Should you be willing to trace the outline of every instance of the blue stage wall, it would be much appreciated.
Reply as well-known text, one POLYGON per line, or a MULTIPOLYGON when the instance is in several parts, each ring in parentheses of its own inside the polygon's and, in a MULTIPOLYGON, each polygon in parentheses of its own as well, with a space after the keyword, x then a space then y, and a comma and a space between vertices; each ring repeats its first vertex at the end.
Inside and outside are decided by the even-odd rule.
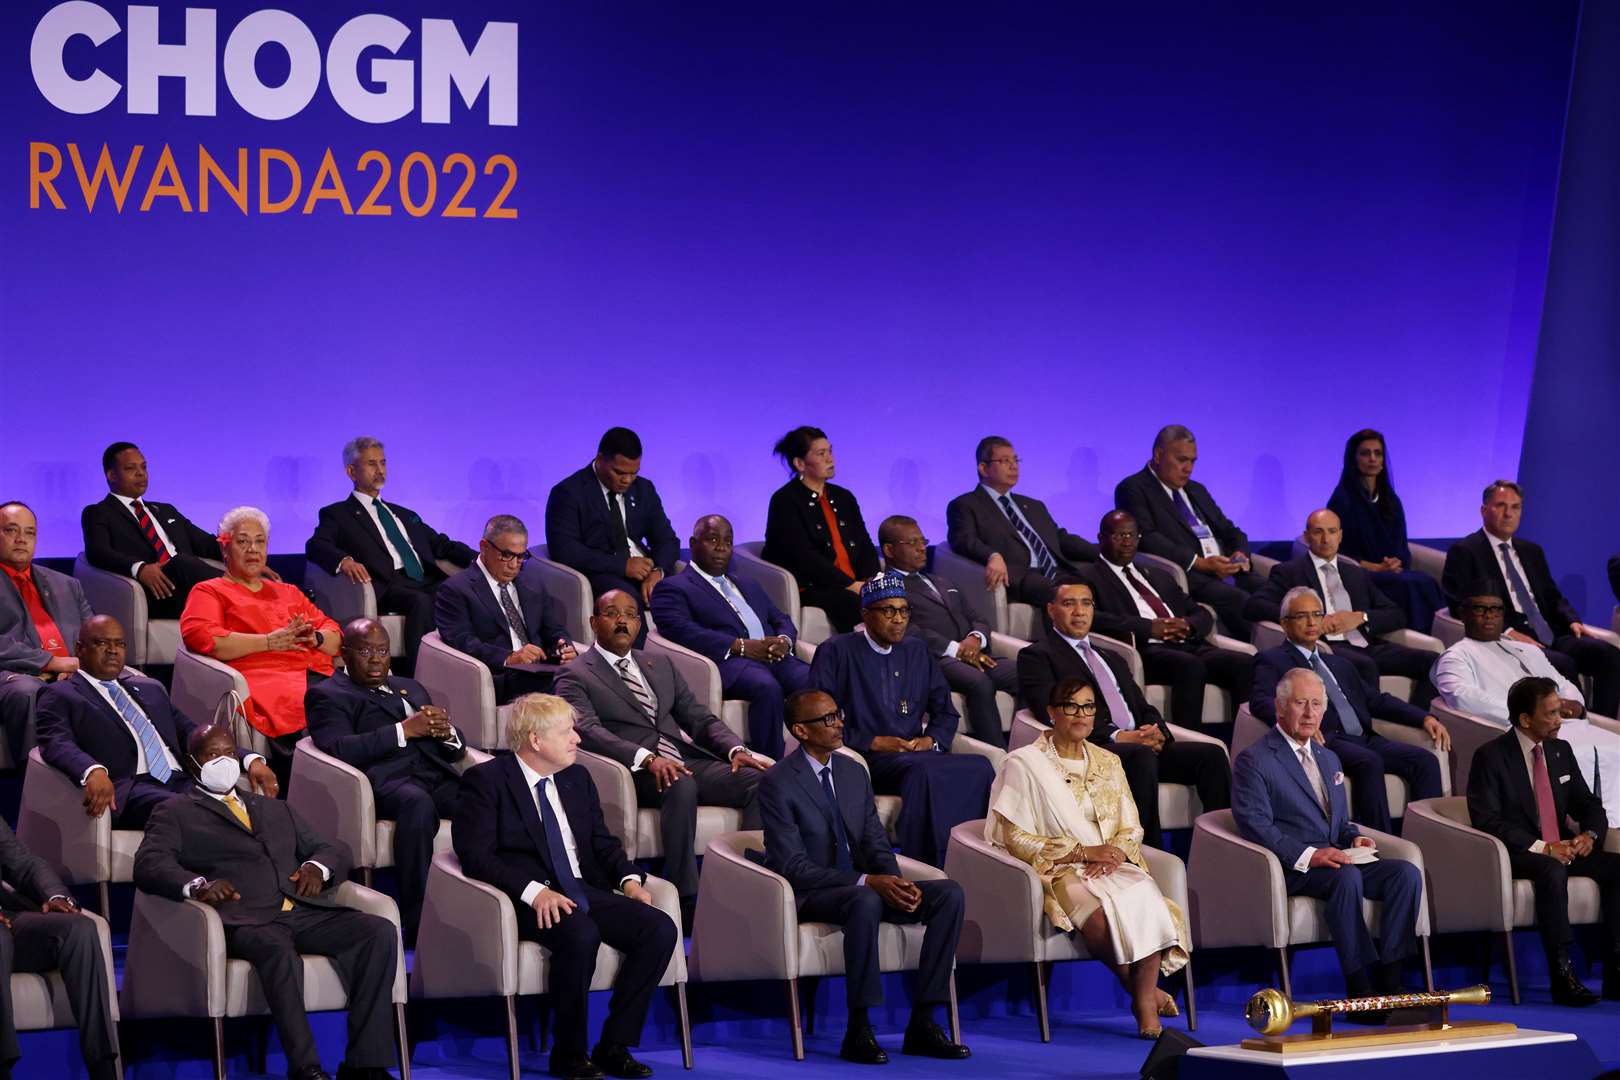
MULTIPOLYGON (((275 551, 299 550, 321 505, 344 494, 338 448, 361 431, 387 440, 394 497, 462 537, 497 510, 525 515, 537 534, 548 487, 588 459, 604 426, 633 424, 681 535, 699 512, 726 511, 744 538, 761 534, 766 496, 784 477, 767 453, 779 432, 804 421, 826 427, 869 520, 910 511, 940 540, 945 502, 971 484, 973 442, 991 430, 1011 436, 1025 461, 1024 485, 1087 534, 1162 422, 1185 421, 1202 435, 1199 473, 1254 538, 1290 536, 1332 489, 1344 436, 1364 424, 1385 428, 1415 535, 1457 535, 1474 527, 1477 488, 1519 465, 1578 5, 1574 2, 1310 5, 572 3, 286 0, 319 58, 353 15, 384 10, 404 27, 398 58, 421 61, 426 20, 451 20, 464 47, 517 23, 515 124, 493 123, 488 87, 468 109, 451 90, 449 123, 426 122, 424 100, 445 101, 443 48, 411 69, 406 115, 380 124, 351 117, 322 80, 305 108, 282 120, 249 115, 236 88, 258 78, 266 101, 294 66, 280 45, 231 59, 232 31, 263 3, 219 5, 213 60, 178 2, 159 2, 155 42, 198 45, 196 85, 216 73, 214 115, 187 115, 188 82, 162 77, 154 97, 127 79, 133 7, 101 4, 117 34, 35 49, 46 0, 1 4, 0 355, 7 406, 0 495, 37 505, 45 556, 77 551, 79 508, 104 494, 98 452, 114 438, 140 441, 155 471, 151 492, 204 522, 244 501, 269 511, 275 551), (39 58, 63 80, 114 79, 106 107, 75 115, 47 102, 33 73, 39 58), (88 211, 69 143, 91 174, 104 143, 117 170, 142 146, 120 211, 108 178, 88 211), (200 212, 199 145, 231 182, 246 152, 245 213, 213 177, 209 210, 200 212), (482 215, 510 172, 509 219, 441 216, 469 166, 477 172, 463 205, 482 215), (358 213, 385 165, 387 217, 358 213), (292 160, 303 189, 285 212, 260 212, 287 193, 292 160), (328 149, 353 215, 319 167, 328 149)), ((371 63, 391 56, 370 46, 344 100, 369 102, 371 63)))

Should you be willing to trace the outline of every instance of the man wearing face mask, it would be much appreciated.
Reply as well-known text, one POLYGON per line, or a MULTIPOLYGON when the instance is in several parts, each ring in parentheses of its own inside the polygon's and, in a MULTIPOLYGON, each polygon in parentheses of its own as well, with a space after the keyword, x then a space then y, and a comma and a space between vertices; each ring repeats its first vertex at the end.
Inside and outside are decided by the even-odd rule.
POLYGON ((289 1064, 291 1080, 327 1080, 304 1008, 301 953, 328 956, 337 968, 348 997, 348 1048, 337 1080, 384 1080, 394 1055, 391 992, 399 954, 399 934, 387 919, 338 906, 331 888, 347 879, 351 858, 344 844, 324 840, 284 802, 234 790, 240 773, 231 732, 220 725, 197 730, 189 742, 187 764, 200 786, 185 796, 170 800, 154 811, 135 859, 134 880, 139 889, 172 899, 193 899, 216 908, 223 923, 228 955, 250 962, 258 975, 289 1064))
MULTIPOLYGON (((80 668, 74 676, 47 687, 38 698, 39 747, 45 760, 85 789, 85 813, 94 818, 111 811, 113 828, 141 830, 157 805, 193 790, 194 781, 181 765, 197 725, 173 705, 160 682, 124 671, 126 645, 123 627, 112 616, 95 616, 84 624, 76 650, 80 668)), ((238 748, 236 754, 255 791, 273 798, 280 792, 277 779, 261 755, 238 748)))

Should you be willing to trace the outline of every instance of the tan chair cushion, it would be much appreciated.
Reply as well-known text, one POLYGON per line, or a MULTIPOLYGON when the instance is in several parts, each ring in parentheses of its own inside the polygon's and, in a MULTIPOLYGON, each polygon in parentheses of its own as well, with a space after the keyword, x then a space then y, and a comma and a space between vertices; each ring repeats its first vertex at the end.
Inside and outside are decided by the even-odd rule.
MULTIPOLYGON (((1325 903, 1308 897, 1294 896, 1288 899, 1289 945, 1306 945, 1331 940, 1331 934, 1325 919, 1325 903)), ((1376 936, 1379 930, 1381 911, 1381 902, 1363 899, 1363 918, 1371 933, 1376 936)))
MULTIPOLYGON (((306 1012, 343 1010, 347 1007, 346 993, 336 968, 326 956, 302 955, 304 974, 304 995, 306 1012)), ((268 1012, 261 985, 250 964, 246 960, 228 959, 226 970, 226 1017, 235 1017, 264 1014, 268 1012)))
POLYGON ((61 975, 53 972, 48 974, 17 973, 10 976, 14 1023, 17 1031, 41 1030, 77 1026, 61 975))
POLYGON ((179 649, 181 640, 179 620, 158 619, 148 621, 146 663, 150 665, 172 665, 179 649))
MULTIPOLYGON (((715 837, 726 833, 739 831, 743 828, 741 811, 735 808, 712 806, 697 807, 695 851, 704 852, 715 837)), ((655 809, 642 809, 637 812, 635 850, 638 858, 656 858, 663 854, 660 826, 660 812, 655 809)))
POLYGON ((113 882, 129 882, 133 880, 133 865, 135 854, 144 836, 143 830, 125 830, 113 829, 111 833, 111 860, 110 864, 111 876, 109 880, 113 882))
MULTIPOLYGON (((1601 922, 1601 907, 1599 891, 1595 882, 1589 878, 1571 877, 1568 881, 1568 900, 1569 920, 1572 925, 1587 925, 1601 922)), ((1526 879, 1513 879, 1512 886, 1513 927, 1518 928, 1535 926, 1534 891, 1531 882, 1526 879)))
POLYGON ((896 824, 900 812, 901 800, 899 796, 876 795, 874 799, 876 811, 879 819, 891 841, 897 841, 896 824))
MULTIPOLYGON (((394 836, 396 823, 392 820, 380 819, 376 822, 375 842, 376 848, 375 869, 395 866, 394 851, 394 836)), ((433 844, 433 855, 453 850, 451 824, 450 819, 440 819, 439 828, 433 844)))
MULTIPOLYGON (((799 973, 803 976, 843 975, 845 971, 843 927, 832 924, 813 922, 801 922, 798 926, 799 973)), ((880 970, 884 972, 915 970, 919 965, 925 927, 918 925, 903 925, 884 923, 879 928, 878 949, 880 970)))

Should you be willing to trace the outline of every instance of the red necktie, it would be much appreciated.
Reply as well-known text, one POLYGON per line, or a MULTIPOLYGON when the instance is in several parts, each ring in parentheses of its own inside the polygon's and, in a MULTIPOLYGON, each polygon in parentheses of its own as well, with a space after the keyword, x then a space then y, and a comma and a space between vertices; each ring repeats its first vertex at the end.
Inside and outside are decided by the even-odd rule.
POLYGON ((1532 757, 1535 793, 1542 840, 1550 845, 1560 840, 1560 831, 1553 793, 1545 761, 1543 746, 1539 743, 1532 748, 1532 757))
POLYGON ((65 658, 71 655, 63 638, 62 633, 47 609, 32 577, 32 568, 19 572, 6 565, 3 569, 18 590, 38 634, 42 648, 56 656, 65 658))
POLYGON ((1146 602, 1159 618, 1166 619, 1174 618, 1172 613, 1157 594, 1147 586, 1145 582, 1137 575, 1130 564, 1126 564, 1123 568, 1127 579, 1142 598, 1146 602))
POLYGON ((134 499, 131 504, 131 508, 134 513, 139 527, 156 553, 156 561, 160 566, 168 561, 171 557, 164 542, 159 538, 155 526, 140 499, 134 499))

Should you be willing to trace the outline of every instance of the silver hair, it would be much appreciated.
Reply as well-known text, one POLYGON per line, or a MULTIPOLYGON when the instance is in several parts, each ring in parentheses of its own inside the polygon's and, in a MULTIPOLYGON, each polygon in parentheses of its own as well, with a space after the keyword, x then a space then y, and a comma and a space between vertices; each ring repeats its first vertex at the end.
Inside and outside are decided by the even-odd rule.
POLYGON ((507 723, 507 740, 509 748, 514 751, 528 749, 531 735, 544 736, 565 720, 575 719, 577 715, 571 705, 563 698, 551 694, 531 693, 518 698, 513 704, 507 723))
POLYGON ((270 523, 267 515, 256 507, 248 506, 239 506, 226 512, 221 519, 218 527, 220 535, 231 535, 235 530, 236 526, 245 520, 254 520, 262 527, 268 536, 270 529, 270 523))
POLYGON ((1303 595, 1309 595, 1316 599, 1315 590, 1308 586, 1298 586, 1291 589, 1283 596, 1279 610, 1279 621, 1284 621, 1288 615, 1290 606, 1295 599, 1303 595))
POLYGON ((483 539, 493 542, 497 537, 507 534, 520 535, 527 539, 529 534, 526 526, 522 520, 514 515, 504 514, 498 514, 489 519, 483 531, 483 539))
POLYGON ((1182 441, 1197 442, 1195 436, 1187 427, 1177 424, 1170 424, 1161 428, 1155 437, 1152 449, 1156 451, 1176 442, 1182 441))
POLYGON ((1320 676, 1314 671, 1308 668, 1290 668, 1279 680, 1274 696, 1274 704, 1280 715, 1286 701, 1290 699, 1295 693, 1294 684, 1302 679, 1310 679, 1325 691, 1325 686, 1320 676))
POLYGON ((343 448, 343 463, 345 467, 350 467, 356 464, 364 451, 374 448, 381 450, 383 446, 382 442, 370 436, 358 436, 348 441, 343 448))

